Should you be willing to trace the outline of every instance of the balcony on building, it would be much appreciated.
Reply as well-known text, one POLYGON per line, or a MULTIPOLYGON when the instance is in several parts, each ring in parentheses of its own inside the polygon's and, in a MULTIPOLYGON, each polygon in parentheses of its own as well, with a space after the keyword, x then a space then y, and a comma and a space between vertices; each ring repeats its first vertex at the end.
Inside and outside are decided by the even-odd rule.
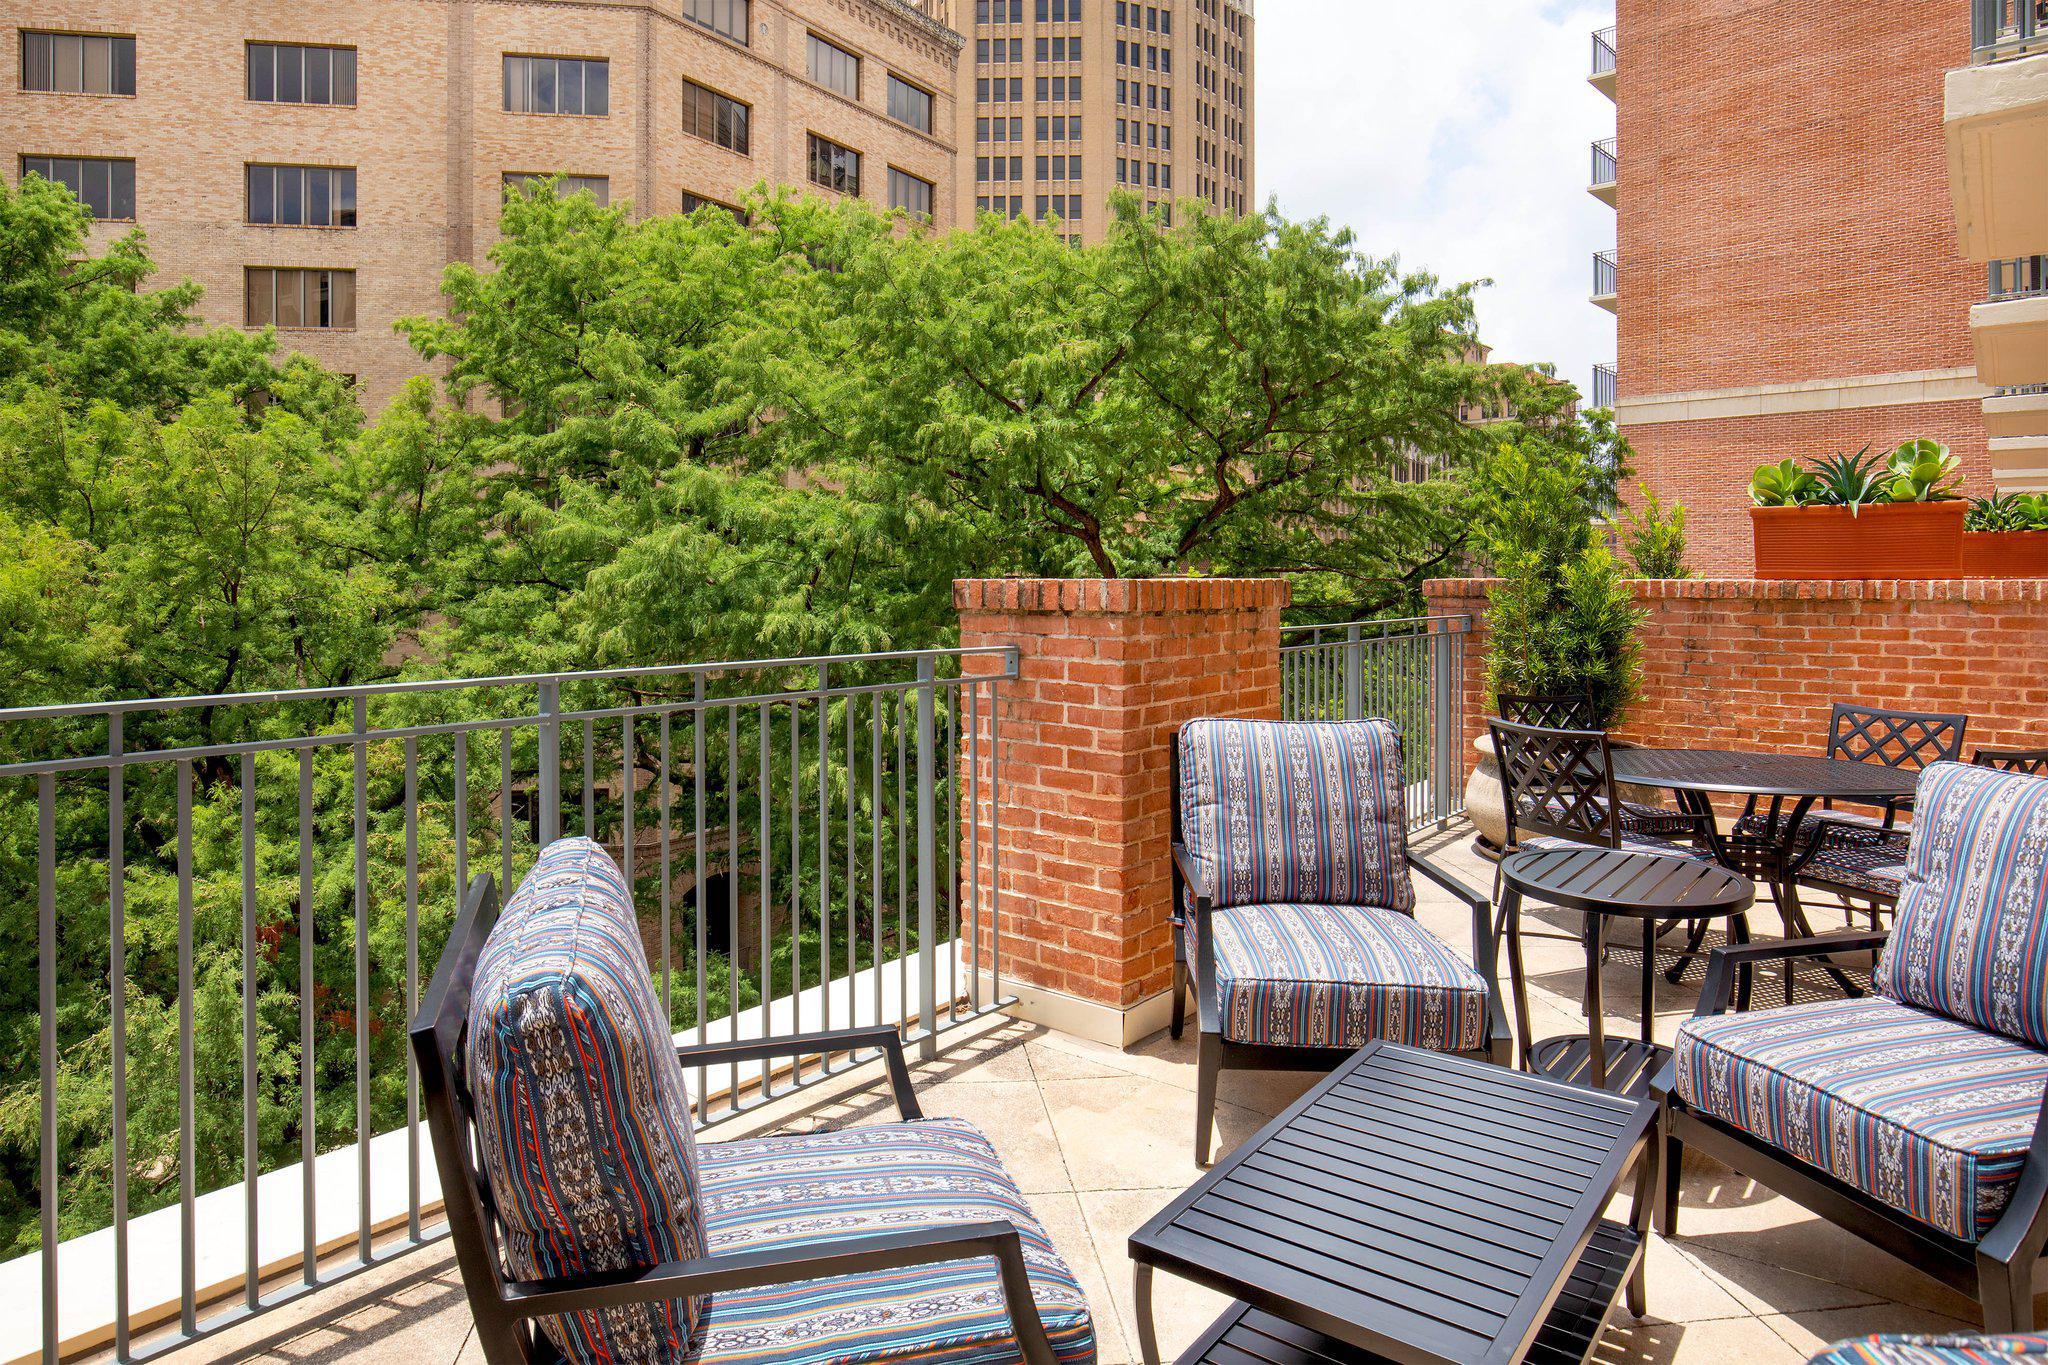
POLYGON ((1618 197, 1618 139, 1611 137, 1593 143, 1590 193, 1597 199, 1611 207, 1616 206, 1618 197))
POLYGON ((2036 255, 1989 263, 1987 301, 1971 308, 1971 328, 1979 380, 1994 389, 2012 388, 2048 382, 2048 256, 2036 255))
POLYGON ((1618 258, 1615 250, 1596 252, 1593 259, 1593 286, 1591 301, 1596 305, 1612 313, 1618 313, 1618 258))
POLYGON ((1618 374, 1615 365, 1597 364, 1593 367, 1591 393, 1591 407, 1598 409, 1613 409, 1616 405, 1618 394, 1618 374))
POLYGON ((1592 34, 1592 71, 1589 79, 1593 86, 1611 99, 1615 98, 1615 90, 1617 63, 1616 28, 1610 27, 1592 34))
POLYGON ((1984 263, 2048 248, 2048 34, 2036 0, 1977 0, 1973 33, 1975 63, 1947 72, 1945 84, 1945 133, 1960 252, 1966 259, 1984 263))

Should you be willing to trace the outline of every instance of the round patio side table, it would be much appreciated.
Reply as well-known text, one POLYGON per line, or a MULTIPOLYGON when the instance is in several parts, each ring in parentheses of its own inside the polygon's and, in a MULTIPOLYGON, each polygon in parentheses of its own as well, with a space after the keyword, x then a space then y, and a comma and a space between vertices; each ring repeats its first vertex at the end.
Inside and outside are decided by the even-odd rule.
POLYGON ((1634 1096, 1647 1095, 1650 1079, 1670 1052, 1655 1039, 1656 948, 1659 928, 1674 920, 1697 921, 1726 918, 1735 942, 1749 942, 1747 914, 1754 900, 1754 883, 1724 866, 1679 855, 1632 852, 1589 845, 1584 847, 1530 849, 1511 854, 1501 862, 1502 906, 1507 925, 1511 977, 1524 1067, 1552 1078, 1634 1096), (1588 1033, 1533 1040, 1520 930, 1520 907, 1526 897, 1588 915, 1586 982, 1588 1033), (1601 967, 1609 918, 1641 921, 1641 1041, 1606 1038, 1601 995, 1601 967))

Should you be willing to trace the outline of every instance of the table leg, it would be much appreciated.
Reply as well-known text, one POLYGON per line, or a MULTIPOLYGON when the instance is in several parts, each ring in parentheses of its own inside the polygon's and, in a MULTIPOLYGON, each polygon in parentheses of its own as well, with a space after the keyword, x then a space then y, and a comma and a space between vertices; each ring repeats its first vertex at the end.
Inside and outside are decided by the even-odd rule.
POLYGON ((1138 1328, 1140 1361, 1145 1365, 1159 1365, 1160 1356, 1156 1335, 1153 1306, 1153 1266, 1137 1261, 1134 1270, 1134 1288, 1135 1314, 1138 1328))
POLYGON ((1656 925, 1654 919, 1647 917, 1642 922, 1642 941, 1643 967, 1641 979, 1641 1036, 1644 1043, 1654 1045, 1656 1033, 1655 1023, 1656 925))
POLYGON ((1604 953, 1605 925, 1603 916, 1587 914, 1588 926, 1585 938, 1587 953, 1587 971, 1585 1001, 1588 1026, 1590 1079, 1593 1087, 1604 1089, 1607 1081, 1601 971, 1604 953))
POLYGON ((1666 1146, 1660 1126, 1652 1129, 1640 1155, 1630 1223, 1644 1242, 1643 1252, 1638 1258, 1626 1288, 1627 1306, 1632 1315, 1640 1319, 1646 1315, 1646 1269, 1654 1203, 1659 1188, 1660 1160, 1666 1146))
POLYGON ((1517 1017, 1518 1041, 1517 1055, 1523 1070, 1530 1069, 1531 1020, 1520 923, 1522 894, 1511 886, 1504 889, 1501 900, 1502 917, 1505 921, 1513 999, 1517 1017))

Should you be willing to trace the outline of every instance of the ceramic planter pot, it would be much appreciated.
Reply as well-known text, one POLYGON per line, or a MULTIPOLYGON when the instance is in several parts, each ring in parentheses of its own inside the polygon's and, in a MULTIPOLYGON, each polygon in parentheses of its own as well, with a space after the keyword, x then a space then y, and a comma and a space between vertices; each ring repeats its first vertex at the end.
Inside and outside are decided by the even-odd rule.
POLYGON ((1842 507, 1751 507, 1757 578, 1765 579, 1855 580, 1860 579, 1939 579, 1963 577, 1963 524, 1968 504, 1959 499, 1940 502, 1885 504, 1862 507, 1858 513, 1842 507))
POLYGON ((1467 815, 1479 836, 1482 851, 1496 857, 1508 838, 1504 795, 1490 735, 1482 734, 1474 739, 1473 746, 1479 756, 1468 778, 1465 794, 1467 815))
POLYGON ((1974 578, 2048 578, 2048 531, 2017 531, 2013 532, 1965 532, 1963 536, 1963 576, 1974 578))

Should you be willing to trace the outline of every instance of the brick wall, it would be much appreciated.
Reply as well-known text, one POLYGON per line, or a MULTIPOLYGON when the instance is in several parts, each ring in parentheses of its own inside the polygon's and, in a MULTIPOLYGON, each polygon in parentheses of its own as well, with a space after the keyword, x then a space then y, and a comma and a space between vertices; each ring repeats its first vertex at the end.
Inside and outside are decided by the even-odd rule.
MULTIPOLYGON (((954 585, 963 647, 1015 646, 1021 677, 1003 684, 1000 705, 1002 865, 1001 906, 1005 980, 1094 1008, 1098 1024, 1112 1012, 1125 1015, 1168 989, 1171 968, 1169 744, 1179 723, 1198 716, 1279 716, 1279 618, 1289 590, 1283 580, 963 580, 954 585)), ((989 793, 991 741, 983 734, 983 793, 989 793)), ((969 661, 984 672, 1000 667, 993 656, 969 661)))
MULTIPOLYGON (((1645 693, 1616 733, 1640 744, 1814 752, 1821 747, 1834 701, 1969 715, 1968 745, 2048 745, 2048 580, 1827 582, 1709 579, 1637 582, 1637 599, 1649 614, 1642 631, 1645 693)), ((1483 691, 1486 580, 1440 580, 1426 585, 1431 612, 1471 613, 1475 621, 1464 681, 1469 744, 1490 713, 1483 691)))

